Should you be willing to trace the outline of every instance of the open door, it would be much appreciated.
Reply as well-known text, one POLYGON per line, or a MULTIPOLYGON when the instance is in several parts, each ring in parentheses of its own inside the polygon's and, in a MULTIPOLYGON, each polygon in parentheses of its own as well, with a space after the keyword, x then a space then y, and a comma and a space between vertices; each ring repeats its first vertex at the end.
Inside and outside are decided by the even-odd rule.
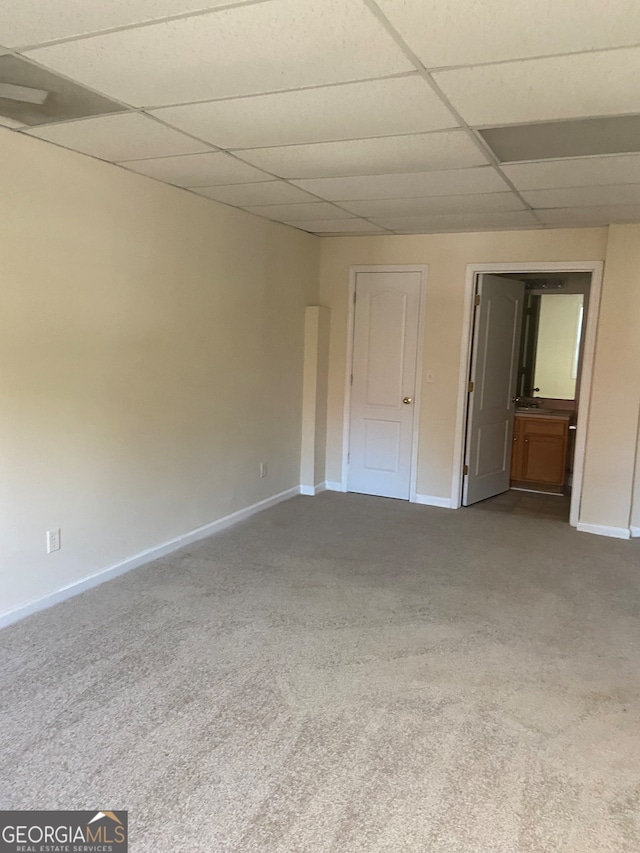
POLYGON ((517 376, 525 290, 523 282, 490 274, 478 275, 477 285, 465 454, 462 504, 466 506, 509 490, 517 376))

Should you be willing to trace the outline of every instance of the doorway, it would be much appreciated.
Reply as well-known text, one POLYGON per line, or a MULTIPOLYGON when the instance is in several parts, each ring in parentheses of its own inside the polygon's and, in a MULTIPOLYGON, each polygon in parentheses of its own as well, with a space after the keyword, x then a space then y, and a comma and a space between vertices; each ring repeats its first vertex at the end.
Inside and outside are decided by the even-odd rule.
POLYGON ((343 469, 343 489, 347 491, 415 501, 416 482, 419 404, 425 276, 426 268, 410 266, 352 268, 350 301, 348 369, 345 399, 345 423, 343 469))
POLYGON ((602 272, 601 262, 566 264, 480 265, 468 266, 466 298, 469 318, 464 332, 456 441, 459 465, 454 474, 452 486, 452 507, 457 508, 502 494, 496 505, 506 508, 517 506, 522 514, 525 506, 550 508, 553 501, 570 505, 569 522, 576 527, 579 520, 588 407, 602 272), (573 324, 573 339, 562 340, 560 321, 573 324))

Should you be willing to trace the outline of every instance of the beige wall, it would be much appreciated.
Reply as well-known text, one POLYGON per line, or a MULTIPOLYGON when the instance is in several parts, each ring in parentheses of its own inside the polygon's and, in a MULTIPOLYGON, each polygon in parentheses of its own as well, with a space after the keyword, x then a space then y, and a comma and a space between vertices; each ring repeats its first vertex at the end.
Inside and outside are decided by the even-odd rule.
MULTIPOLYGON (((636 537, 640 537, 640 430, 637 439, 635 464, 634 489, 632 503, 631 524, 632 528, 632 535, 636 537)), ((639 419, 640 421, 640 412, 639 419)))
POLYGON ((633 490, 640 401, 640 380, 638 369, 640 362, 640 225, 610 226, 598 328, 587 444, 581 519, 586 523, 622 528, 630 525, 631 497, 633 490))
POLYGON ((299 484, 304 307, 317 299, 319 239, 27 137, 0 130, 0 615, 200 526, 299 484), (63 550, 45 555, 45 530, 61 526, 63 550), (268 477, 259 480, 259 461, 268 462, 268 477))
POLYGON ((463 303, 466 268, 469 263, 509 263, 604 260, 606 254, 607 228, 539 231, 385 237, 329 238, 322 241, 321 264, 321 302, 331 309, 330 365, 328 397, 327 481, 341 481, 342 431, 346 363, 349 271, 350 265, 379 264, 428 264, 428 270, 421 404, 417 492, 421 494, 447 500, 451 493, 463 322, 463 303), (435 380, 432 384, 425 381, 427 370, 433 371, 435 380))

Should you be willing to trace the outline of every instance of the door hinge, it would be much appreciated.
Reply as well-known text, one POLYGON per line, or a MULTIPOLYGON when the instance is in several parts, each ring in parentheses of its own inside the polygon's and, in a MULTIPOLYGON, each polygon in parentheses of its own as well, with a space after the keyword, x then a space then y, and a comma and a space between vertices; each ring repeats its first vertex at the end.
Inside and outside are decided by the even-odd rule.
POLYGON ((475 297, 475 301, 474 303, 476 307, 480 306, 481 302, 481 298, 480 294, 476 294, 475 297))
POLYGON ((474 383, 473 381, 469 381, 468 386, 468 390, 469 392, 473 392, 474 390, 474 383))
POLYGON ((351 372, 350 379, 350 385, 353 385, 353 375, 351 372))
POLYGON ((463 468, 463 475, 468 475, 469 473, 469 469, 468 465, 465 464, 463 468))
POLYGON ((356 302, 357 294, 356 290, 354 290, 353 299, 354 305, 356 302))

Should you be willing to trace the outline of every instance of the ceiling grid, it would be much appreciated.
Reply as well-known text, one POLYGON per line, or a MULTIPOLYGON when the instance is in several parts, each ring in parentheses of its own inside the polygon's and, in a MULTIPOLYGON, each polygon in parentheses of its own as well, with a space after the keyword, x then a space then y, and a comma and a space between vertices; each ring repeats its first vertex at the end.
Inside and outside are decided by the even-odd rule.
POLYGON ((507 0, 464 0, 452 7, 450 1, 396 0, 110 0, 20 0, 0 0, 0 121, 4 131, 27 134, 234 207, 317 234, 420 233, 588 226, 640 220, 640 4, 624 0, 613 15, 602 15, 602 0, 543 0, 522 4, 507 0), (46 98, 42 104, 20 102, 16 93, 27 87, 46 98))

